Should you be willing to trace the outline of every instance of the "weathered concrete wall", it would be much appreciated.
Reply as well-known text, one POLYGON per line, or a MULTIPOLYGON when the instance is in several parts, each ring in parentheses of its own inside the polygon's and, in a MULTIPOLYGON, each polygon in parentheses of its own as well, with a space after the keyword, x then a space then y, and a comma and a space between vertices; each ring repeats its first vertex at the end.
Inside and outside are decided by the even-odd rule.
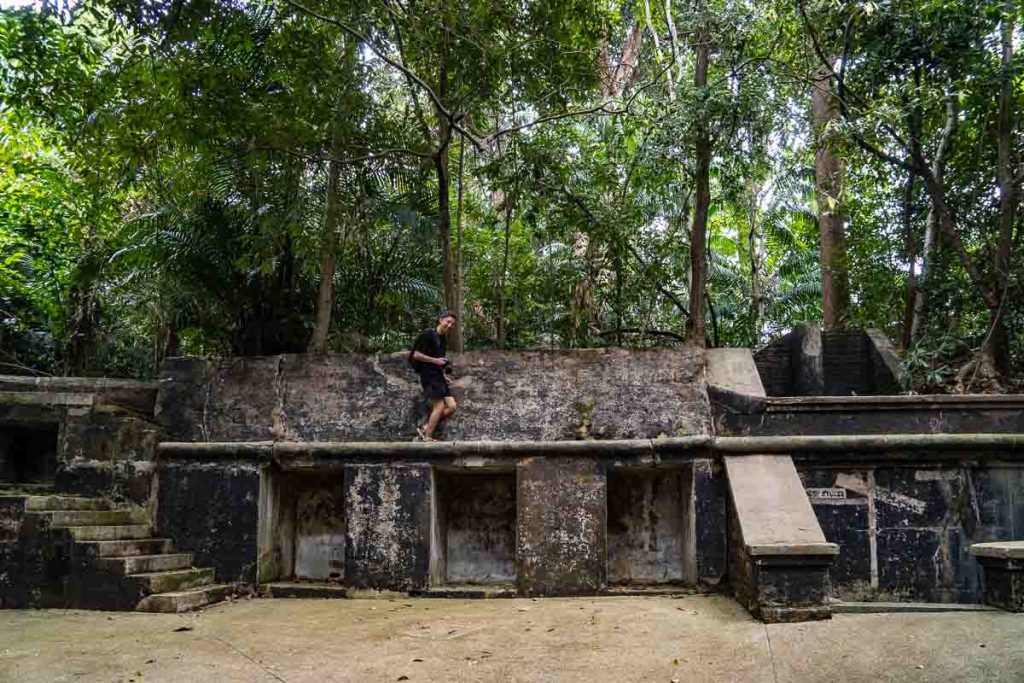
POLYGON ((425 465, 353 465, 345 468, 345 492, 347 527, 345 553, 345 583, 354 587, 399 590, 422 589, 427 587, 429 579, 432 486, 430 468, 425 465))
POLYGON ((4 455, 4 447, 0 446, 0 480, 34 479, 54 484, 58 491, 107 495, 113 500, 147 504, 150 500, 155 446, 161 431, 151 420, 157 391, 155 383, 103 378, 33 378, 0 376, 0 445, 5 441, 18 449, 19 465, 12 466, 13 454, 4 455), (56 433, 55 445, 19 438, 28 431, 56 433))
POLYGON ((1024 399, 1020 396, 984 396, 924 395, 918 396, 868 397, 768 397, 764 411, 738 412, 722 404, 714 407, 716 433, 720 436, 779 436, 824 434, 843 435, 920 433, 925 434, 943 434, 1024 433, 1024 399))
POLYGON ((816 324, 804 324, 798 326, 791 332, 776 339, 755 354, 756 363, 768 396, 807 396, 882 395, 899 393, 901 389, 901 371, 898 358, 889 340, 878 330, 823 331, 816 324))
POLYGON ((691 492, 691 483, 683 479, 692 477, 692 470, 672 470, 608 471, 607 543, 608 547, 608 579, 610 583, 642 584, 677 583, 684 581, 684 563, 695 563, 694 547, 684 547, 691 536, 689 529, 691 511, 683 497, 691 492))
POLYGON ((842 599, 978 603, 983 602, 979 564, 969 553, 970 543, 1024 538, 1024 464, 1002 463, 980 453, 964 453, 958 463, 929 462, 925 453, 917 453, 917 463, 894 463, 888 453, 852 455, 844 465, 820 466, 811 455, 798 458, 800 474, 827 539, 838 544, 841 552, 832 570, 833 592, 842 599))
POLYGON ((538 457, 522 461, 518 467, 517 507, 518 511, 518 579, 519 591, 525 595, 563 595, 592 593, 604 589, 607 583, 607 540, 606 533, 607 499, 606 477, 603 465, 593 460, 580 458, 572 459, 538 457))
POLYGON ((824 380, 825 380, 824 394, 834 396, 857 395, 867 395, 873 393, 873 376, 870 353, 870 342, 862 330, 854 331, 826 331, 821 333, 823 352, 824 380))
MULTIPOLYGON (((709 411, 704 385, 703 351, 686 348, 650 350, 599 349, 572 351, 471 352, 453 357, 457 380, 455 391, 461 407, 455 418, 443 425, 445 439, 540 440, 646 438, 710 433, 709 411)), ((211 360, 171 359, 165 363, 156 416, 173 441, 303 440, 343 441, 411 439, 416 424, 425 418, 425 406, 418 379, 403 354, 387 356, 289 356, 211 360)))
POLYGON ((821 329, 815 324, 803 324, 796 327, 790 332, 773 341, 754 355, 755 360, 766 393, 770 396, 819 395, 824 392, 825 386, 821 329))
POLYGON ((726 483, 724 470, 719 459, 703 458, 693 461, 693 482, 692 503, 693 507, 696 556, 696 580, 703 584, 713 586, 718 585, 726 573, 727 536, 726 531, 726 483))
POLYGON ((24 585, 19 566, 16 542, 12 540, 0 540, 0 608, 16 608, 24 605, 27 601, 21 594, 24 589, 24 585))
POLYGON ((516 501, 516 472, 465 471, 439 471, 435 473, 436 490, 435 499, 440 546, 437 551, 444 554, 444 583, 459 584, 478 584, 513 583, 515 579, 516 501))
POLYGON ((774 340, 756 353, 754 357, 761 380, 767 395, 774 396, 793 395, 793 370, 792 357, 793 333, 791 332, 774 340))
POLYGON ((260 491, 260 475, 258 463, 252 460, 233 460, 209 462, 164 459, 159 470, 156 523, 158 533, 174 540, 175 546, 193 553, 195 566, 215 567, 217 581, 252 583, 256 580, 257 555, 258 507, 260 491))

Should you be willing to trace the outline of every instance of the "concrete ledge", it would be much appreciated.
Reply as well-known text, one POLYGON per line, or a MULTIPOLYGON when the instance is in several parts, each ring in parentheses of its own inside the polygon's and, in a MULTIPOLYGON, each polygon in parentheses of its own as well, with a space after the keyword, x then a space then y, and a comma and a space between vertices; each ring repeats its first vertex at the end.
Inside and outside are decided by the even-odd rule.
POLYGON ((95 398, 94 394, 76 393, 51 393, 35 391, 0 391, 0 404, 19 405, 40 405, 63 406, 92 407, 95 398))
POLYGON ((1024 559, 1024 541, 1001 541, 997 542, 974 543, 970 547, 970 552, 971 556, 1001 559, 1024 559))
POLYGON ((984 573, 984 595, 986 604, 1012 612, 1024 612, 1024 541, 1000 541, 972 544, 970 548, 970 554, 978 559, 984 573))
POLYGON ((1024 451, 1024 434, 986 434, 886 434, 870 435, 754 436, 717 437, 713 441, 713 448, 720 452, 733 454, 754 453, 783 453, 792 454, 800 452, 861 451, 868 452, 907 450, 936 451, 982 451, 988 449, 1003 451, 1024 451))
POLYGON ((778 623, 795 623, 831 619, 833 613, 830 607, 824 606, 813 606, 809 607, 762 607, 759 612, 759 616, 762 622, 767 624, 778 623))
POLYGON ((458 457, 526 457, 539 455, 552 456, 622 457, 632 455, 652 458, 677 455, 692 455, 703 448, 738 456, 776 453, 781 454, 841 452, 948 451, 973 451, 976 457, 998 457, 1006 460, 1009 452, 1024 451, 1024 434, 888 434, 880 435, 749 436, 722 437, 700 436, 628 440, 520 441, 382 442, 304 442, 282 441, 220 442, 161 442, 156 448, 162 458, 185 460, 262 460, 279 459, 284 466, 312 466, 316 460, 394 457, 425 461, 458 457))
POLYGON ((839 551, 837 544, 825 542, 826 543, 811 543, 789 544, 784 543, 764 544, 747 544, 747 550, 751 556, 837 556, 839 551))
POLYGON ((832 555, 838 552, 836 546, 826 541, 791 458, 784 455, 750 455, 743 457, 725 456, 724 461, 731 494, 743 542, 751 555, 832 555))
POLYGON ((273 582, 260 585, 259 593, 265 597, 276 598, 321 599, 341 599, 348 598, 348 591, 344 586, 322 583, 286 582, 273 582))
POLYGON ((848 411, 943 410, 958 408, 974 410, 987 409, 1015 409, 1024 408, 1024 394, 1006 394, 1002 395, 970 394, 956 395, 939 394, 935 395, 826 396, 767 397, 765 401, 766 412, 807 412, 848 411))
POLYGON ((986 604, 1011 612, 1024 612, 1024 541, 1003 541, 972 544, 970 548, 970 555, 977 557, 984 573, 984 596, 986 604))
POLYGON ((163 458, 183 460, 276 460, 282 467, 300 469, 325 465, 330 461, 400 458, 418 461, 458 458, 557 456, 618 457, 634 456, 655 459, 663 456, 688 455, 710 446, 713 440, 709 435, 658 439, 550 441, 459 441, 426 443, 418 442, 301 442, 270 441, 250 442, 164 442, 157 445, 158 454, 163 458))
POLYGON ((876 614, 899 613, 929 613, 997 611, 995 607, 979 604, 942 603, 890 602, 847 602, 836 600, 830 600, 829 604, 834 614, 876 614))

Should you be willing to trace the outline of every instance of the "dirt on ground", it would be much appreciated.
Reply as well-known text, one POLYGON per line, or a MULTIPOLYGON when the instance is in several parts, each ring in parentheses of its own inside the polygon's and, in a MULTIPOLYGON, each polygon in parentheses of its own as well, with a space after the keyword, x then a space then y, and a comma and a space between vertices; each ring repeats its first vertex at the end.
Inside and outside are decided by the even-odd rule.
POLYGON ((0 681, 36 682, 77 681, 149 682, 226 681, 628 681, 1024 681, 1024 616, 998 612, 911 614, 838 615, 830 621, 766 626, 753 620, 737 603, 721 595, 678 597, 616 597, 536 600, 518 599, 239 600, 193 614, 177 615, 67 611, 0 611, 0 681))

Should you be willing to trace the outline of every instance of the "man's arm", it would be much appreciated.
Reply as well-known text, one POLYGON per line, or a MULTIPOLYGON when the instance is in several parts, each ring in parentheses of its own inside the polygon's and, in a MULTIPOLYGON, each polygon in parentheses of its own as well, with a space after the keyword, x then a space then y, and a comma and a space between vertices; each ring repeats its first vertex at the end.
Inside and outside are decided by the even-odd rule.
POLYGON ((432 357, 425 354, 415 349, 412 353, 412 359, 416 361, 432 364, 440 366, 444 366, 446 363, 445 359, 432 357))

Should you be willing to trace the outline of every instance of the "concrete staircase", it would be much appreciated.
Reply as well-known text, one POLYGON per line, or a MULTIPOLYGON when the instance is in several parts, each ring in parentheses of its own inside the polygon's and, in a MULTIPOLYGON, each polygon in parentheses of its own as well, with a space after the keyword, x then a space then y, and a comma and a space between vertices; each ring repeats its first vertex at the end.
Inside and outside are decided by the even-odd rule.
MULTIPOLYGON (((175 551, 171 539, 155 537, 145 512, 140 509, 115 508, 105 499, 58 494, 24 495, 20 535, 30 548, 33 536, 45 544, 61 547, 65 606, 93 609, 133 610, 151 612, 185 612, 225 599, 234 589, 233 585, 215 583, 215 569, 193 567, 192 553, 175 551)), ((0 495, 9 505, 12 496, 0 495)))

